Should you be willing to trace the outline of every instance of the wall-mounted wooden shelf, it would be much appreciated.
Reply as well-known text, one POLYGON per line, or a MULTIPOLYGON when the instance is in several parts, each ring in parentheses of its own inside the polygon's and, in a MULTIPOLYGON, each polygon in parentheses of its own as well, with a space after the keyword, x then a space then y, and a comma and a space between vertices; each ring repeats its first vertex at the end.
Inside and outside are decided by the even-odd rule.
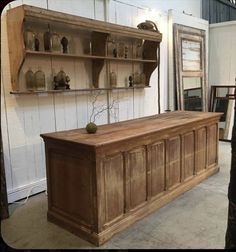
POLYGON ((51 52, 37 51, 32 51, 26 50, 26 55, 32 55, 45 56, 58 57, 73 58, 90 59, 100 59, 112 61, 137 62, 144 63, 157 63, 157 60, 140 59, 124 58, 120 58, 104 56, 83 55, 67 54, 51 52))
POLYGON ((121 90, 131 90, 138 89, 149 88, 152 86, 143 85, 139 85, 141 86, 128 87, 124 87, 106 88, 100 88, 76 89, 55 90, 45 90, 27 91, 11 91, 10 94, 19 95, 29 95, 36 94, 34 95, 41 94, 54 94, 68 92, 87 92, 100 91, 104 91, 121 90))
MULTIPOLYGON (((27 70, 22 70, 26 59, 34 57, 37 61, 37 56, 45 57, 45 63, 49 57, 76 60, 90 60, 92 64, 87 64, 88 69, 85 72, 90 76, 85 83, 92 83, 94 88, 104 88, 104 86, 112 86, 109 79, 109 75, 111 71, 107 64, 129 64, 133 66, 129 68, 134 69, 133 64, 139 64, 139 74, 145 74, 145 84, 149 87, 150 77, 153 72, 159 64, 159 46, 162 39, 162 34, 156 31, 143 30, 90 19, 54 11, 26 5, 24 5, 7 10, 7 27, 9 48, 10 68, 12 90, 11 94, 26 94, 38 93, 38 91, 30 92, 25 92, 26 88, 26 84, 22 83, 24 78, 20 77, 20 73, 24 75, 27 70), (65 32, 71 37, 76 37, 76 52, 63 53, 52 51, 45 51, 41 41, 41 47, 39 51, 28 50, 24 40, 25 34, 29 27, 43 38, 43 34, 49 29, 51 34, 57 30, 59 34, 65 32), (111 38, 115 40, 116 46, 123 41, 129 49, 129 55, 114 57, 108 49, 111 38), (137 41, 141 41, 142 54, 138 57, 133 56, 134 45, 137 41), (83 51, 87 45, 83 42, 85 38, 89 38, 91 46, 90 54, 84 54, 83 51), (103 70, 103 78, 101 81, 100 74, 103 70)), ((68 92, 68 90, 49 90, 52 92, 68 92)), ((90 91, 91 89, 77 88, 78 91, 90 91)), ((126 78, 135 73, 133 72, 125 74, 126 78)), ((111 88, 109 90, 118 89, 121 87, 111 88)), ((123 82, 124 89, 128 89, 123 82)), ((53 77, 47 76, 47 80, 53 77)), ((144 88, 144 85, 137 88, 144 88)), ((106 87, 104 90, 108 90, 106 87)), ((44 92, 50 92, 45 90, 44 92)))

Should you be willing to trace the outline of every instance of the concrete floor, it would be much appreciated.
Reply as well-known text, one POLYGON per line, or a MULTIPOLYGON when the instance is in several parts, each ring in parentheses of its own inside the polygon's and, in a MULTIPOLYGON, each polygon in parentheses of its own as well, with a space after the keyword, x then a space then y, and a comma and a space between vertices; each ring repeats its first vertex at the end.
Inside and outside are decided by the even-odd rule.
MULTIPOLYGON (((104 249, 153 249, 220 249, 224 248, 224 243, 227 220, 228 201, 227 196, 231 158, 231 148, 230 143, 220 142, 219 155, 220 172, 209 178, 189 191, 183 194, 173 201, 150 215, 139 221, 120 233, 116 235, 109 241, 99 248, 104 249)), ((9 219, 2 221, 2 235, 5 242, 11 247, 20 249, 68 249, 72 248, 81 249, 92 249, 97 247, 81 239, 67 231, 47 221, 46 217, 47 205, 47 198, 44 192, 30 198, 26 204, 21 206, 11 205, 10 208, 11 215, 9 219)))

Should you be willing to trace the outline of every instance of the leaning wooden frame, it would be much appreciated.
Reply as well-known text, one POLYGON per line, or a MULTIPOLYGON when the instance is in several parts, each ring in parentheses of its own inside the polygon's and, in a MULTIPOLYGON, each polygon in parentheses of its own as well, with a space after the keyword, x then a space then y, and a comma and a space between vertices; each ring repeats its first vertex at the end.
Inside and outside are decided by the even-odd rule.
MULTIPOLYGON (((177 103, 177 109, 181 110, 185 110, 184 101, 184 78, 199 79, 200 86, 201 92, 201 111, 208 111, 208 94, 207 96, 208 85, 206 71, 206 48, 205 44, 206 39, 206 35, 204 30, 194 28, 178 24, 174 24, 174 54, 175 76, 175 84, 177 103)), ((194 86, 190 87, 193 88, 194 86)))

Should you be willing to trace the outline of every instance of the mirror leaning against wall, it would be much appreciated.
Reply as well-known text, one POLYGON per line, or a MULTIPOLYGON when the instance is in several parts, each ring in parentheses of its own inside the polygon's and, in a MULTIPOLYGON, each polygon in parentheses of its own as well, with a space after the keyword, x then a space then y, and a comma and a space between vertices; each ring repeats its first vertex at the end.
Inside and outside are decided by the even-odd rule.
POLYGON ((213 85, 211 86, 210 99, 209 111, 214 112, 221 112, 225 113, 221 116, 219 124, 219 139, 222 141, 231 141, 232 133, 233 121, 234 117, 233 114, 235 103, 235 96, 236 78, 235 81, 235 85, 213 85))

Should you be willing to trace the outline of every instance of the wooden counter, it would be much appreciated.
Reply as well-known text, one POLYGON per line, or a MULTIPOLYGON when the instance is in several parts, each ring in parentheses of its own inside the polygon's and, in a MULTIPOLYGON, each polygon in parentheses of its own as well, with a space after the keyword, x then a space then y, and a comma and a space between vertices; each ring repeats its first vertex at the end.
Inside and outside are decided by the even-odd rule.
POLYGON ((48 220, 53 222, 87 240, 97 245, 101 245, 115 234, 174 199, 200 182, 218 171, 218 123, 221 113, 215 113, 178 111, 107 125, 99 126, 96 134, 87 134, 85 129, 78 129, 41 135, 45 143, 48 196, 48 220))

